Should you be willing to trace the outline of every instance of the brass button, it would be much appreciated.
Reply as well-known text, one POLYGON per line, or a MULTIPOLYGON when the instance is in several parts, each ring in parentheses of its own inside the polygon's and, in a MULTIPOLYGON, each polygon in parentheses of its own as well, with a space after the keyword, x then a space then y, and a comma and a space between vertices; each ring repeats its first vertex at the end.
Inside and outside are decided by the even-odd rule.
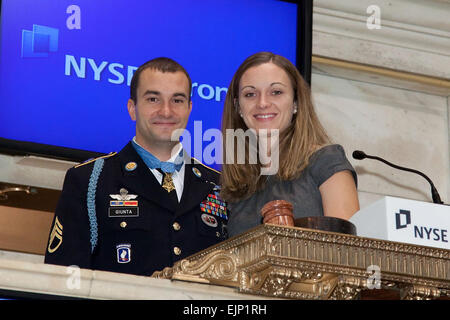
POLYGON ((174 222, 173 225, 173 229, 176 231, 180 230, 181 227, 179 223, 178 222, 174 222))
POLYGON ((120 227, 125 228, 127 225, 128 224, 124 221, 120 223, 120 227))
POLYGON ((174 247, 173 250, 175 255, 180 255, 181 253, 181 249, 178 247, 174 247))

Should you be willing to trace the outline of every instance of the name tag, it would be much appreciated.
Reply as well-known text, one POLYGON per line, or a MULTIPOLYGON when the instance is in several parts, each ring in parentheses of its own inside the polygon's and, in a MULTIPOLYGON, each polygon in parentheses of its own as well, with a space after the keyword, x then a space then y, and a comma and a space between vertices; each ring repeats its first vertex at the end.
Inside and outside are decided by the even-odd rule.
POLYGON ((110 207, 108 210, 108 217, 138 217, 139 215, 139 208, 137 207, 110 207))

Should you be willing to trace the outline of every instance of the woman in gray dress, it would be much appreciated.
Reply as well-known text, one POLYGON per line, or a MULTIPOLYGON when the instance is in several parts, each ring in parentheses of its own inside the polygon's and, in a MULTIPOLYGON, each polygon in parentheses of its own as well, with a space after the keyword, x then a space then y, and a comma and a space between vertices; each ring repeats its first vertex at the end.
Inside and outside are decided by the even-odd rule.
POLYGON ((260 224, 261 220, 260 209, 268 202, 274 200, 287 200, 293 204, 295 218, 310 216, 331 216, 345 219, 349 219, 359 208, 356 173, 346 157, 342 146, 331 143, 314 110, 310 89, 294 65, 284 57, 268 52, 261 52, 248 57, 237 70, 229 86, 226 98, 222 121, 224 163, 222 169, 222 182, 221 197, 228 202, 230 213, 228 228, 229 235, 234 236, 260 224), (245 155, 238 151, 240 141, 245 147, 245 155), (257 160, 251 155, 255 150, 258 155, 257 160), (274 167, 278 170, 264 170, 274 167))

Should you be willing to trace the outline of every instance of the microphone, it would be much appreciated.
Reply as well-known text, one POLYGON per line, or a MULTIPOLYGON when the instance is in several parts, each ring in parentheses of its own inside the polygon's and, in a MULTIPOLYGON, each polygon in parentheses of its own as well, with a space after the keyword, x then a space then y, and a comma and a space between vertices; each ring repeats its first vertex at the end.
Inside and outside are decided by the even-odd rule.
POLYGON ((440 196, 431 179, 421 172, 416 170, 399 166, 391 163, 379 157, 367 155, 363 151, 355 150, 352 154, 353 158, 357 160, 362 160, 366 158, 373 159, 380 161, 388 165, 397 169, 415 173, 420 175, 426 179, 429 183, 431 187, 431 191, 433 202, 433 203, 440 204, 444 204, 441 200, 440 196))

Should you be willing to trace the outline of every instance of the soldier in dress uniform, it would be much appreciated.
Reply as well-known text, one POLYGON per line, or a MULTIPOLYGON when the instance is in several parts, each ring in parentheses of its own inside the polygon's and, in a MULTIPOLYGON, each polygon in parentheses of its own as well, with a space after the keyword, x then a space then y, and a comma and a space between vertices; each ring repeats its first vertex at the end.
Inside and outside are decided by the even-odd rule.
POLYGON ((82 268, 103 270, 141 275, 148 275, 172 265, 179 260, 226 239, 226 224, 228 219, 226 205, 219 197, 219 173, 188 156, 178 141, 172 141, 172 133, 177 129, 185 129, 192 106, 190 95, 192 84, 189 76, 182 66, 169 58, 158 58, 149 61, 136 70, 130 85, 130 98, 127 106, 131 119, 136 122, 136 135, 121 151, 82 163, 68 170, 51 229, 45 259, 46 263, 64 265, 76 265, 82 268))

